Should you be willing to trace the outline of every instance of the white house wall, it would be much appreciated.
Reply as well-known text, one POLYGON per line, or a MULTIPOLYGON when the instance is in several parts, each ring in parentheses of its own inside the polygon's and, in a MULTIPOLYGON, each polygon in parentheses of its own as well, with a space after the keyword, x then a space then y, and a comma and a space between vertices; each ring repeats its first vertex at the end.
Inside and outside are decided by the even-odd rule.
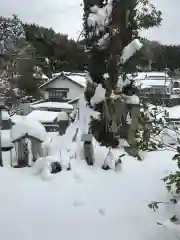
POLYGON ((41 93, 43 93, 44 96, 47 100, 48 94, 49 93, 44 91, 44 89, 48 88, 50 89, 51 88, 58 89, 63 88, 61 89, 66 88, 70 89, 69 90, 67 95, 67 99, 75 99, 82 95, 84 91, 84 88, 80 86, 75 83, 74 83, 67 79, 62 78, 64 77, 59 77, 59 78, 53 81, 46 86, 42 89, 40 89, 41 93))

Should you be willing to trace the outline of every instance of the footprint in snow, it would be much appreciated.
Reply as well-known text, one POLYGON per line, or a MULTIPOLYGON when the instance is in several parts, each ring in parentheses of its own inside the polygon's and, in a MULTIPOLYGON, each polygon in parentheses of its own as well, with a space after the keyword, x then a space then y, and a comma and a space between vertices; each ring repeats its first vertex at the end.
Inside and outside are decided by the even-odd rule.
POLYGON ((106 213, 106 209, 102 208, 98 209, 98 211, 100 215, 105 216, 106 213))
POLYGON ((84 203, 80 201, 74 201, 73 204, 74 207, 80 207, 84 205, 84 203))
POLYGON ((82 176, 76 173, 74 175, 75 180, 80 183, 80 182, 84 181, 83 180, 82 176))

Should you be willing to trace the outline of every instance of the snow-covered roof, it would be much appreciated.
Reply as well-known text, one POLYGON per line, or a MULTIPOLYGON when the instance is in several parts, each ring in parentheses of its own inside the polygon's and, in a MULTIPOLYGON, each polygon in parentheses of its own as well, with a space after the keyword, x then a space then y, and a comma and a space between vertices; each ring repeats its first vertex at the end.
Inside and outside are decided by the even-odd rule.
POLYGON ((33 109, 46 108, 60 109, 64 109, 73 110, 73 106, 70 104, 63 102, 40 102, 42 103, 32 104, 29 106, 33 109))
POLYGON ((12 128, 11 131, 11 138, 12 142, 18 141, 21 138, 27 135, 27 136, 36 138, 37 139, 42 142, 46 139, 46 135, 47 135, 45 128, 42 124, 37 121, 30 119, 26 118, 28 117, 23 117, 22 121, 17 122, 12 128))
POLYGON ((41 100, 37 100, 37 101, 31 103, 31 105, 33 105, 44 102, 44 100, 42 98, 41 100))
POLYGON ((141 79, 140 84, 143 89, 143 87, 154 86, 168 86, 171 82, 171 81, 163 79, 159 80, 161 79, 154 80, 150 79, 145 79, 147 80, 142 80, 141 79))
POLYGON ((68 121, 68 114, 65 112, 59 112, 57 118, 56 118, 58 122, 61 121, 68 121))
POLYGON ((138 72, 136 76, 130 75, 127 77, 132 78, 135 80, 135 84, 138 86, 141 86, 141 88, 145 88, 155 86, 168 86, 171 82, 171 78, 164 72, 138 72))
POLYGON ((175 106, 171 108, 168 108, 166 109, 169 114, 169 118, 180 119, 180 106, 175 106))
MULTIPOLYGON (((135 77, 128 74, 127 78, 133 78, 136 82, 144 80, 149 81, 148 85, 164 85, 164 83, 160 82, 166 79, 167 79, 167 82, 171 80, 171 78, 164 72, 157 72, 153 71, 155 72, 138 72, 136 77, 135 75, 135 77)), ((57 73, 53 74, 53 78, 48 81, 39 87, 41 88, 44 86, 48 85, 51 82, 55 80, 60 76, 64 76, 68 79, 82 87, 86 87, 87 82, 85 73, 79 73, 63 72, 59 72, 61 73, 57 73)))
POLYGON ((54 121, 58 116, 59 113, 58 112, 46 111, 36 110, 34 110, 26 116, 29 120, 30 119, 37 121, 41 123, 50 123, 54 122, 54 121))
POLYGON ((158 78, 163 78, 170 77, 166 74, 168 73, 162 72, 157 72, 153 71, 151 72, 138 72, 136 77, 134 77, 135 80, 142 79, 151 78, 155 79, 154 78, 160 79, 158 78))
POLYGON ((72 100, 70 100, 69 99, 68 104, 73 104, 79 101, 80 97, 78 97, 72 100))
POLYGON ((85 76, 71 74, 69 75, 65 75, 74 82, 82 86, 82 87, 86 87, 86 83, 87 84, 85 76))
POLYGON ((164 72, 141 72, 136 74, 138 75, 134 77, 132 75, 132 77, 135 81, 136 86, 141 85, 142 89, 143 87, 154 86, 166 86, 170 84, 171 82, 171 78, 164 72))
POLYGON ((71 72, 67 72, 61 71, 63 72, 54 73, 52 74, 52 78, 57 77, 59 77, 61 75, 67 75, 71 74, 71 72))
POLYGON ((50 83, 54 81, 60 77, 60 76, 64 76, 65 77, 71 81, 77 84, 81 87, 86 87, 86 77, 85 73, 79 73, 63 72, 59 72, 61 73, 57 73, 53 74, 53 77, 48 81, 40 86, 40 88, 41 88, 48 85, 50 83))

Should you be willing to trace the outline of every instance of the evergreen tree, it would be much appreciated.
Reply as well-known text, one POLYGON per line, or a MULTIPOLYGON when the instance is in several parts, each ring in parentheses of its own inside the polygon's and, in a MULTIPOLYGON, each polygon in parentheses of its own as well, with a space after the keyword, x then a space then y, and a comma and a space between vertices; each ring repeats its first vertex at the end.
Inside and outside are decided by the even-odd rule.
MULTIPOLYGON (((105 0, 93 0, 95 1, 84 0, 84 25, 86 42, 86 46, 89 51, 89 60, 88 69, 91 80, 88 82, 85 94, 86 99, 88 102, 89 106, 102 113, 99 120, 95 119, 91 121, 91 130, 98 141, 105 146, 114 147, 118 145, 118 141, 116 139, 117 130, 120 125, 125 129, 126 121, 123 116, 126 105, 121 100, 122 95, 126 95, 128 97, 136 94, 136 89, 132 83, 125 85, 126 74, 132 72, 131 67, 132 59, 125 61, 122 65, 122 57, 125 47, 129 45, 133 40, 138 38, 138 31, 144 29, 160 25, 161 21, 161 12, 156 10, 150 1, 138 0, 140 1, 132 0, 117 1, 105 0), (91 101, 96 92, 99 83, 105 90, 105 95, 103 100, 92 106, 91 101), (117 123, 119 120, 119 125, 115 132, 112 125, 114 119, 117 123), (117 87, 118 80, 120 75, 123 80, 119 90, 117 87)), ((131 133, 137 128, 137 120, 134 123, 134 128, 131 133)), ((128 140, 132 142, 132 138, 128 140)), ((127 137, 131 138, 130 135, 127 137)))
POLYGON ((83 71, 87 62, 87 55, 84 50, 84 45, 80 42, 75 42, 74 40, 68 39, 68 36, 59 33, 55 33, 53 29, 49 29, 38 26, 34 24, 30 25, 25 23, 26 38, 32 45, 36 50, 36 57, 39 63, 38 65, 44 70, 44 73, 51 77, 53 72, 68 71, 83 71), (48 58, 48 63, 44 60, 48 58))
POLYGON ((1 31, 0 36, 0 79, 1 83, 4 88, 3 97, 5 95, 6 103, 11 109, 13 113, 15 111, 12 109, 19 109, 19 104, 21 100, 25 97, 25 94, 32 94, 38 88, 33 80, 33 74, 32 70, 34 65, 36 65, 36 59, 34 56, 33 51, 34 51, 29 42, 26 41, 24 27, 23 23, 14 15, 10 18, 6 18, 0 17, 0 27, 1 31), (25 92, 21 90, 27 91, 25 92))
POLYGON ((28 56, 30 57, 19 59, 17 63, 18 75, 19 73, 18 82, 18 86, 20 90, 24 91, 27 95, 31 95, 34 96, 37 94, 38 90, 38 85, 37 81, 34 77, 35 71, 34 72, 34 68, 36 65, 36 59, 33 59, 35 58, 28 56))
POLYGON ((0 27, 1 31, 0 36, 0 47, 1 51, 0 56, 0 77, 1 83, 4 87, 5 91, 4 90, 4 95, 11 98, 11 100, 15 101, 16 99, 16 95, 14 91, 13 90, 13 84, 17 76, 18 72, 16 67, 17 59, 21 57, 24 53, 26 51, 27 45, 25 45, 25 37, 23 25, 21 21, 14 14, 12 18, 5 18, 1 17, 0 20, 0 27))

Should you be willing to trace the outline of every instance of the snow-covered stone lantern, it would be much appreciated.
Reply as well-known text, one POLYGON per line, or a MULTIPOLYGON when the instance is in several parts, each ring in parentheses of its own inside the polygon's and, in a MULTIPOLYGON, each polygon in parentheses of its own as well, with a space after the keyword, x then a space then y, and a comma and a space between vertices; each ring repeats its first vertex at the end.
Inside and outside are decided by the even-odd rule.
POLYGON ((33 161, 35 161, 40 157, 42 156, 42 143, 46 138, 46 133, 45 127, 39 122, 32 120, 27 119, 29 118, 23 117, 22 121, 17 122, 12 128, 11 131, 11 139, 15 146, 17 159, 17 167, 32 166, 33 161))

